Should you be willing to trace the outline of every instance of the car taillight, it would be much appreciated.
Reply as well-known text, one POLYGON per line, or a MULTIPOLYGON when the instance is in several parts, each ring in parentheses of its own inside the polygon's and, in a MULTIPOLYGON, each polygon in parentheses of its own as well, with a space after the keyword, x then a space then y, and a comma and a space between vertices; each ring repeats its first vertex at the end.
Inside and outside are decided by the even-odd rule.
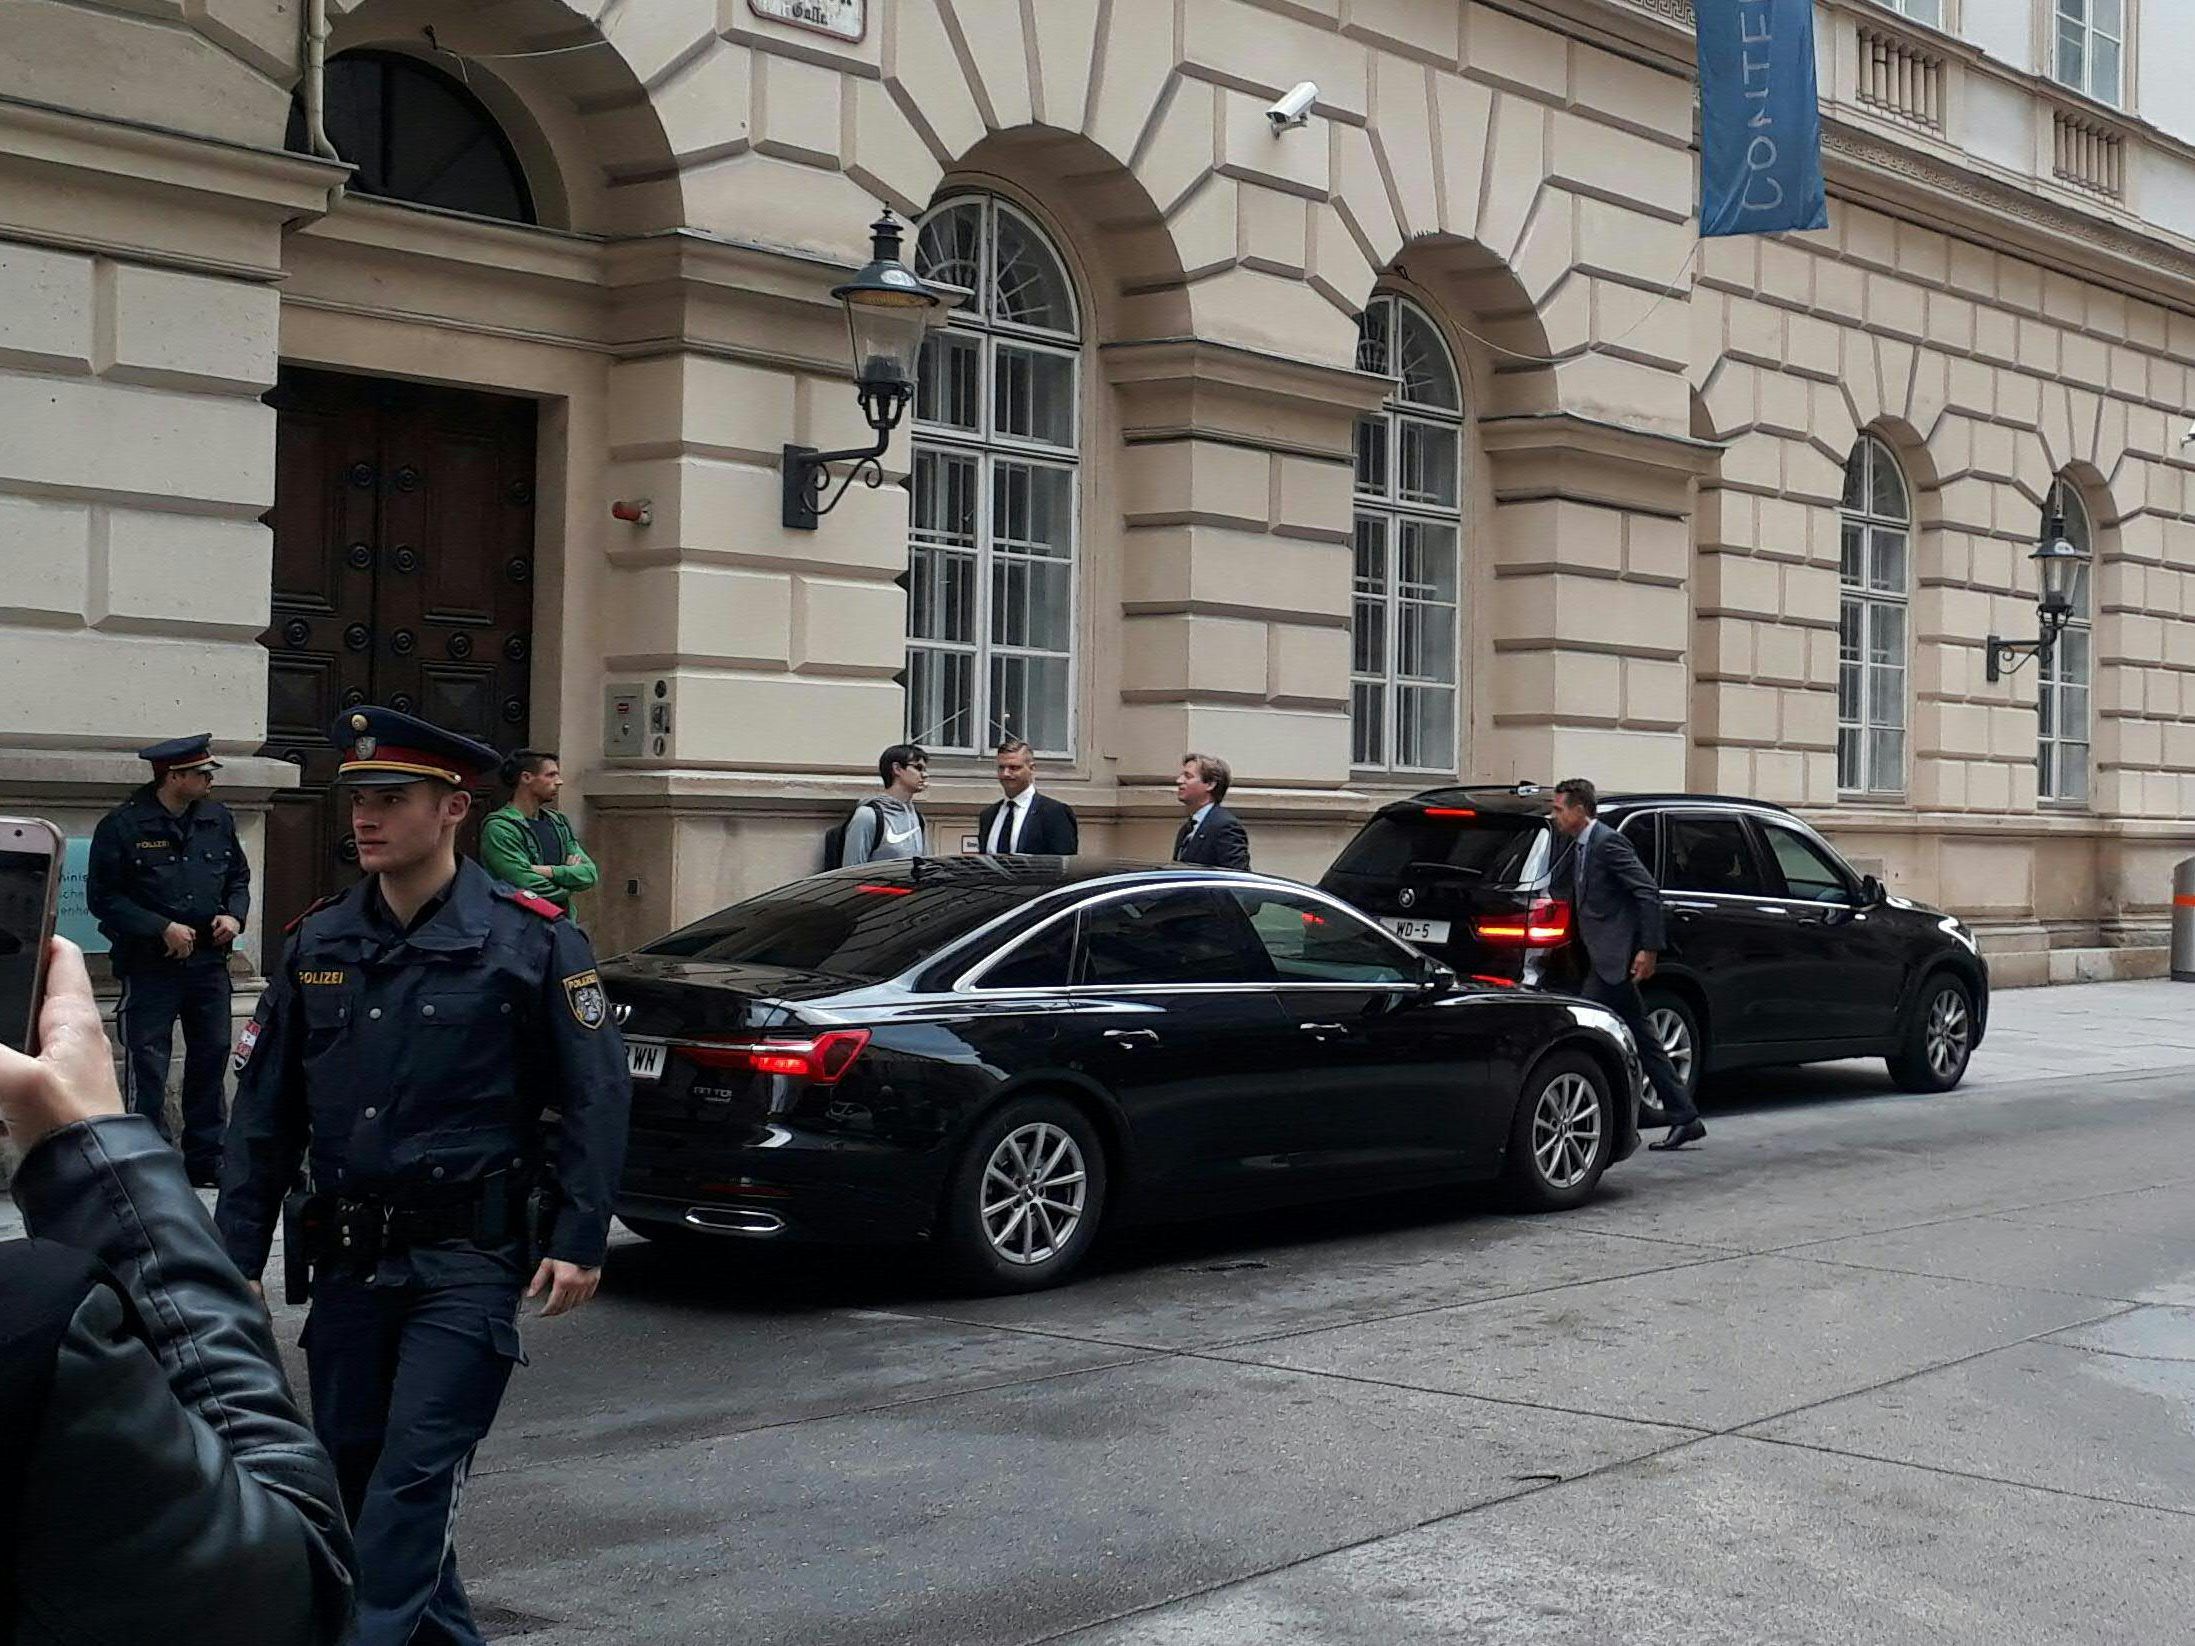
POLYGON ((1534 948, 1554 948, 1568 941, 1571 934, 1571 906, 1567 900, 1541 899, 1535 901, 1524 915, 1509 914, 1479 917, 1474 923, 1474 932, 1481 941, 1503 946, 1534 948))
POLYGON ((673 1054, 702 1067, 801 1078, 818 1085, 832 1085, 842 1078, 862 1053, 870 1038, 870 1030, 830 1030, 806 1041, 705 1041, 674 1045, 673 1054))

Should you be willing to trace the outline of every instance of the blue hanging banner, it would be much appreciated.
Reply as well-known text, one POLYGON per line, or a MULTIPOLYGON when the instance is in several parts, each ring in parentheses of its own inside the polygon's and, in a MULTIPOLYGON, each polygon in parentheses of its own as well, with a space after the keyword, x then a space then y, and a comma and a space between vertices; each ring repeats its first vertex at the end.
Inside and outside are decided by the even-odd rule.
POLYGON ((1825 229, 1828 225, 1816 69, 1813 0, 1695 0, 1702 125, 1701 237, 1825 229))

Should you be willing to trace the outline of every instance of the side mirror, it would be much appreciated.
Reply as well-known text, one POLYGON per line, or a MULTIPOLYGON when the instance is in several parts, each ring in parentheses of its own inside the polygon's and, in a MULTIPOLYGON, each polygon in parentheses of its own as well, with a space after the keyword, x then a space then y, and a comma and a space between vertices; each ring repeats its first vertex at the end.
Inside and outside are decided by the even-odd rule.
POLYGON ((1456 990, 1460 985, 1459 975, 1454 968, 1442 962, 1431 961, 1422 980, 1422 985, 1429 996, 1438 996, 1456 990))
POLYGON ((1886 892, 1881 883, 1872 874, 1862 878, 1859 901, 1862 908, 1871 908, 1879 905, 1886 900, 1886 892))

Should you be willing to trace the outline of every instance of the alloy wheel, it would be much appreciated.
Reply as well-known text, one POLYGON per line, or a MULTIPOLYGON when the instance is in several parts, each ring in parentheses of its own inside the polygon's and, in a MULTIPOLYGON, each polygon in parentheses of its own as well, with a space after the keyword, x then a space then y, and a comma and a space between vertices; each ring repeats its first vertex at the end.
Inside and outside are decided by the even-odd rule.
POLYGON ((1584 1074, 1565 1071, 1543 1087, 1534 1115, 1532 1145, 1537 1166, 1544 1181, 1553 1189, 1567 1190, 1586 1180, 1598 1155, 1603 1129, 1603 1113, 1598 1091, 1584 1074))
POLYGON ((1044 1263, 1059 1254, 1069 1243, 1085 1217, 1088 1190, 1087 1165, 1080 1148, 1069 1132, 1049 1122, 1034 1122, 1009 1131, 992 1151, 981 1178, 981 1219, 986 1239, 995 1253, 1006 1262, 1026 1267, 1044 1263))
POLYGON ((1696 1051, 1689 1026, 1683 1016, 1675 1009, 1667 1006, 1652 1008, 1647 1014, 1647 1022, 1668 1057, 1680 1083, 1690 1091, 1696 1051))
POLYGON ((1930 1006, 1925 1033, 1925 1053, 1931 1070, 1939 1080, 1948 1081, 1962 1068, 1968 1056, 1971 1037, 1970 1014, 1964 998, 1957 990, 1947 988, 1936 996, 1930 1006))

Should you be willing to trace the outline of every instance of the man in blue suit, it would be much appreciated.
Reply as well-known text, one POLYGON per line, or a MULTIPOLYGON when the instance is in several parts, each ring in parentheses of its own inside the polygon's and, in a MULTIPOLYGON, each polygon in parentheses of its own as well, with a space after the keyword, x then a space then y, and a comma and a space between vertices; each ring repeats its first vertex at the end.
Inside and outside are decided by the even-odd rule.
POLYGON ((1176 786, 1177 800, 1190 814, 1177 834, 1172 860, 1176 862, 1244 871, 1251 867, 1250 849, 1245 825, 1221 804, 1231 783, 1229 764, 1215 756, 1192 753, 1185 755, 1176 786))
POLYGON ((1558 784, 1552 816, 1556 828, 1573 843, 1565 865, 1557 868, 1555 892, 1568 894, 1589 963, 1580 994, 1616 1012, 1633 1033, 1646 1075, 1673 1124, 1663 1140, 1648 1147, 1668 1151, 1703 1138, 1707 1131, 1647 1018, 1638 985, 1653 976, 1665 937, 1659 888, 1627 839, 1597 821, 1597 790, 1590 781, 1573 777, 1558 784))

